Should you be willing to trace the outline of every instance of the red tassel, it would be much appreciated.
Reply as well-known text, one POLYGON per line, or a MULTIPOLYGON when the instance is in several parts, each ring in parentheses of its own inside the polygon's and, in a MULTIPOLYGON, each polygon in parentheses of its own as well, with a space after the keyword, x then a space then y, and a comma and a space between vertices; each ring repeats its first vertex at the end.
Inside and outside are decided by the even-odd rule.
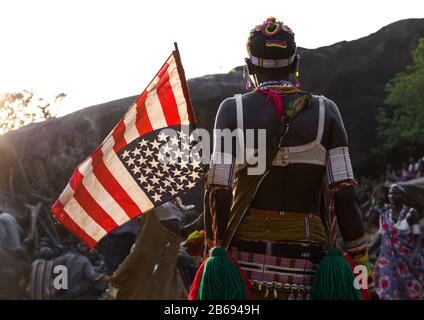
MULTIPOLYGON (((343 256, 349 264, 353 272, 354 269, 356 265, 352 258, 345 252, 343 252, 343 256)), ((360 292, 361 290, 362 299, 365 300, 369 300, 368 290, 366 289, 361 289, 360 292)))
POLYGON ((188 296, 188 300, 198 300, 198 296, 201 282, 204 271, 205 265, 207 261, 207 259, 206 258, 200 266, 196 274, 191 287, 190 290, 190 292, 188 296))

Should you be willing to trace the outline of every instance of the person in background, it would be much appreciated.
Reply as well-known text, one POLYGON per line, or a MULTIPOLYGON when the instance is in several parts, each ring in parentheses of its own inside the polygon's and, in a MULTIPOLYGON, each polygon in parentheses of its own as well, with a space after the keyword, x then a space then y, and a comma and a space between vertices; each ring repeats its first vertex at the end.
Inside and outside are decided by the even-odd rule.
POLYGON ((55 295, 55 299, 82 299, 86 298, 91 299, 96 298, 96 280, 101 274, 92 264, 88 257, 87 257, 89 249, 84 243, 78 243, 75 249, 60 256, 54 259, 54 265, 60 265, 65 266, 68 272, 68 288, 57 290, 55 295))
POLYGON ((406 194, 404 188, 397 184, 393 184, 389 190, 389 198, 390 206, 380 215, 380 227, 378 236, 372 244, 369 251, 372 252, 380 247, 380 254, 377 260, 374 272, 376 283, 376 291, 381 300, 415 299, 419 300, 424 299, 424 258, 421 251, 421 233, 417 211, 413 208, 406 206, 406 194))
POLYGON ((22 229, 15 218, 12 214, 3 211, 0 215, 0 243, 4 248, 13 249, 22 247, 22 229))
POLYGON ((140 219, 133 219, 114 230, 108 234, 102 242, 102 249, 101 251, 104 256, 106 272, 108 276, 112 275, 129 254, 132 246, 134 244, 140 223, 140 219))
POLYGON ((417 162, 416 162, 414 157, 411 157, 409 158, 408 173, 411 179, 415 178, 417 174, 417 171, 418 167, 417 162))
POLYGON ((413 179, 413 176, 410 175, 409 168, 409 164, 408 166, 407 162, 403 162, 402 166, 401 175, 399 179, 399 181, 403 181, 401 182, 407 181, 413 179))
POLYGON ((399 178, 392 166, 391 164, 387 164, 387 167, 385 173, 385 182, 386 184, 390 184, 395 182, 399 180, 399 178))

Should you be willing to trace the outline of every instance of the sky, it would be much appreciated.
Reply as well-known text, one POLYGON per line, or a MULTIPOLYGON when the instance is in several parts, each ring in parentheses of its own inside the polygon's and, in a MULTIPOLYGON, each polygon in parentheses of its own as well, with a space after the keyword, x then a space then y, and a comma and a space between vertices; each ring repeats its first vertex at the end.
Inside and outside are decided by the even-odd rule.
POLYGON ((345 40, 354 40, 375 32, 386 25, 402 19, 424 17, 424 0, 358 0, 354 1, 318 0, 275 1, 251 0, 196 0, 121 0, 117 1, 101 0, 0 0, 0 93, 31 89, 48 101, 61 91, 69 95, 57 107, 58 114, 63 115, 88 106, 141 93, 172 51, 174 41, 178 43, 187 78, 199 77, 206 74, 225 73, 242 64, 246 53, 245 44, 250 30, 269 16, 274 16, 295 31, 297 45, 306 48, 317 48, 345 40))

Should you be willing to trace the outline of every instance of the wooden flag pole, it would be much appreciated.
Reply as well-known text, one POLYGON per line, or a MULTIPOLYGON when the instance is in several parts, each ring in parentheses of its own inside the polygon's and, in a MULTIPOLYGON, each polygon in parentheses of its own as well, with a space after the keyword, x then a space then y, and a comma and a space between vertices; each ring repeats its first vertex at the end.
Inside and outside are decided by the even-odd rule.
POLYGON ((190 97, 186 80, 184 69, 181 60, 181 58, 177 42, 174 42, 175 53, 176 63, 177 61, 178 70, 180 77, 181 81, 185 84, 182 87, 187 104, 188 111, 191 124, 192 123, 196 123, 196 120, 190 99, 190 97))

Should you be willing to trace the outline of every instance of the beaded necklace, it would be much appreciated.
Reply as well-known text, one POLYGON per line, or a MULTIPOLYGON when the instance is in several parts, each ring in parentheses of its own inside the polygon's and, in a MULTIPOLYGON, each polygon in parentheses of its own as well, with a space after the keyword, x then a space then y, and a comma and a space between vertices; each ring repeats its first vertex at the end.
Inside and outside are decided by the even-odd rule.
POLYGON ((287 95, 295 93, 299 94, 299 97, 291 102, 287 107, 286 111, 286 115, 290 118, 296 114, 299 110, 303 108, 308 101, 311 95, 307 92, 303 90, 299 89, 290 82, 286 80, 280 80, 276 81, 268 81, 260 83, 254 92, 259 92, 267 95, 266 104, 272 98, 278 118, 281 120, 284 114, 283 109, 283 103, 282 98, 287 95))
POLYGON ((259 84, 257 89, 268 91, 268 90, 272 90, 279 91, 282 89, 297 89, 292 83, 286 80, 280 80, 276 81, 266 81, 259 84))
POLYGON ((393 217, 393 210, 391 207, 389 213, 389 217, 390 221, 394 223, 395 224, 399 223, 401 221, 405 218, 407 211, 407 207, 404 205, 403 205, 398 217, 396 220, 396 222, 394 218, 393 217))

